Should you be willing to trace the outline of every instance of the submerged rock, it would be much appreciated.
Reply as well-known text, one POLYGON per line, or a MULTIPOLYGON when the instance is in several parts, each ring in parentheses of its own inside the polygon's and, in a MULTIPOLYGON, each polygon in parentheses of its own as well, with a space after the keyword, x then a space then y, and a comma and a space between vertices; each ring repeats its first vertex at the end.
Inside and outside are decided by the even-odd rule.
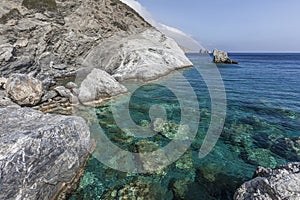
POLYGON ((7 96, 20 105, 35 105, 40 102, 41 98, 43 94, 43 87, 42 82, 28 75, 20 74, 12 74, 8 79, 6 83, 6 90, 7 96))
POLYGON ((173 199, 173 197, 172 192, 167 189, 168 188, 163 188, 162 186, 157 183, 150 183, 144 180, 138 180, 136 181, 128 184, 119 189, 114 189, 108 192, 104 197, 104 199, 110 200, 119 199, 130 199, 149 200, 153 200, 160 199, 169 200, 173 199))
POLYGON ((296 163, 290 163, 286 165, 278 167, 274 169, 259 167, 255 174, 253 179, 248 182, 244 183, 236 192, 234 196, 234 200, 244 200, 248 199, 255 200, 270 200, 291 199, 295 200, 300 198, 300 162, 296 163))
POLYGON ((217 63, 232 64, 238 64, 238 62, 231 60, 228 56, 227 52, 226 52, 219 50, 215 49, 213 52, 214 59, 213 62, 217 63))
POLYGON ((58 197, 59 193, 72 185, 74 178, 82 168, 89 153, 90 139, 90 134, 87 126, 84 120, 78 117, 70 117, 58 115, 49 115, 27 108, 16 109, 14 108, 0 108, 0 169, 0 184, 1 190, 0 195, 0 199, 52 199, 58 197))

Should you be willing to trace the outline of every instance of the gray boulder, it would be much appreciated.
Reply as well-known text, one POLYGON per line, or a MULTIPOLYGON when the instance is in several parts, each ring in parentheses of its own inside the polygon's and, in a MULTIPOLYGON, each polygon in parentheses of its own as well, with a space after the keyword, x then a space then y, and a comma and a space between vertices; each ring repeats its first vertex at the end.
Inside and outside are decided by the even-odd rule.
POLYGON ((12 74, 8 79, 6 83, 6 89, 7 97, 11 98, 13 101, 20 105, 35 105, 40 102, 41 98, 43 94, 43 87, 42 82, 28 75, 20 74, 12 74))
POLYGON ((231 64, 238 64, 238 62, 231 60, 228 56, 227 52, 226 52, 219 50, 215 49, 213 52, 214 60, 212 60, 216 63, 231 64))
POLYGON ((88 74, 81 84, 80 89, 79 96, 78 96, 81 103, 85 104, 86 103, 90 103, 108 98, 122 94, 127 92, 127 90, 124 86, 119 83, 109 74, 102 70, 98 69, 94 69, 91 73, 88 74))
POLYGON ((65 116, 44 114, 41 112, 26 108, 17 109, 9 108, 0 108, 0 170, 0 199, 39 199, 44 200, 53 199, 61 195, 59 191, 64 191, 73 184, 73 178, 76 177, 83 166, 89 153, 90 139, 90 134, 87 126, 84 120, 78 117, 65 116))
POLYGON ((234 196, 234 200, 279 200, 283 199, 290 200, 300 200, 300 162, 296 163, 290 163, 286 165, 278 167, 274 169, 259 167, 255 174, 255 178, 243 184, 236 192, 234 196))

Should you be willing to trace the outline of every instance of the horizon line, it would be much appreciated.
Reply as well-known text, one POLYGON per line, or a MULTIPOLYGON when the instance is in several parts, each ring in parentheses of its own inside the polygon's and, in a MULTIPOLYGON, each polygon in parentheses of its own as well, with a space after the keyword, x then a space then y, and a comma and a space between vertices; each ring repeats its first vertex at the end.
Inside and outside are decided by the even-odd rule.
POLYGON ((228 51, 228 53, 300 53, 300 51, 228 51))

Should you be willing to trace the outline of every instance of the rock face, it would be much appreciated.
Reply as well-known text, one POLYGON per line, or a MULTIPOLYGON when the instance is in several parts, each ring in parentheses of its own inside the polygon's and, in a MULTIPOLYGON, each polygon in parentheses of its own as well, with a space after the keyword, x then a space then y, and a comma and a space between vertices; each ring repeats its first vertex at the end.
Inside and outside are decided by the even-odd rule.
POLYGON ((152 28, 139 33, 127 36, 115 36, 102 42, 90 52, 85 61, 85 65, 99 68, 106 71, 119 81, 130 80, 149 81, 167 74, 174 70, 194 65, 188 60, 180 47, 172 39, 168 38, 156 30, 152 28))
POLYGON ((0 4, 0 25, 1 29, 0 58, 0 74, 6 76, 14 72, 24 73, 35 72, 39 78, 46 79, 49 77, 62 77, 74 74, 82 59, 87 55, 89 51, 101 41, 114 35, 121 32, 129 34, 137 32, 151 26, 133 10, 126 5, 116 0, 103 0, 95 1, 91 0, 83 1, 39 0, 2 0, 0 4))
POLYGON ((34 105, 40 102, 41 98, 43 94, 43 86, 42 82, 28 75, 18 74, 12 74, 9 78, 6 83, 6 90, 7 96, 20 105, 34 105))
POLYGON ((286 165, 278 167, 274 169, 266 169, 262 167, 259 167, 255 174, 255 178, 243 184, 236 192, 234 196, 234 200, 279 200, 284 199, 295 200, 300 199, 300 163, 290 163, 286 165))
POLYGON ((0 108, 0 125, 0 184, 1 190, 0 195, 0 199, 51 199, 59 194, 59 192, 69 185, 82 166, 89 152, 88 151, 90 144, 90 134, 87 126, 84 120, 80 118, 46 114, 27 108, 18 109, 12 108, 0 108))
POLYGON ((124 86, 119 83, 110 75, 104 71, 99 69, 94 69, 84 80, 81 85, 79 95, 79 100, 83 103, 87 103, 99 100, 100 99, 107 98, 121 94, 127 92, 127 90, 124 86))
POLYGON ((192 65, 174 41, 167 38, 151 26, 131 8, 118 0, 89 0, 83 1, 61 0, 1 0, 0 6, 0 76, 8 76, 12 73, 31 73, 44 82, 45 86, 55 84, 55 78, 70 76, 74 76, 79 68, 86 67, 103 69, 118 80, 133 79, 149 80, 164 75, 170 71, 182 67, 192 65), (100 59, 106 59, 103 63, 99 65, 100 59), (85 63, 94 64, 87 66, 82 64, 85 63), (112 61, 108 67, 110 57, 112 61))
POLYGON ((214 60, 212 60, 216 63, 232 64, 238 64, 238 62, 231 60, 228 56, 227 52, 226 52, 219 50, 215 49, 213 52, 214 60))

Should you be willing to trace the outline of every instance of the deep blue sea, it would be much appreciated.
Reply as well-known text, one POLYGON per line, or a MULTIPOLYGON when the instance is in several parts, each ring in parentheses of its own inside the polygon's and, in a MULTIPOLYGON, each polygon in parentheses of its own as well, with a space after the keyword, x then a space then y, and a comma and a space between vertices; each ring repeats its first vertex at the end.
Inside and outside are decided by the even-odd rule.
MULTIPOLYGON (((138 174, 138 173, 121 172, 106 166, 97 159, 97 155, 92 156, 88 162, 84 176, 77 191, 70 199, 131 199, 134 195, 148 197, 144 199, 201 199, 205 200, 214 199, 232 199, 235 191, 242 183, 250 179, 258 166, 273 167, 293 161, 300 161, 300 54, 256 54, 236 53, 228 55, 234 60, 239 61, 238 65, 223 64, 217 66, 224 83, 227 99, 226 119, 221 136, 211 152, 204 158, 199 159, 199 150, 203 142, 211 120, 211 99, 210 92, 203 76, 199 73, 199 69, 209 71, 214 65, 208 56, 197 54, 186 54, 194 64, 194 67, 179 71, 185 77, 180 79, 172 74, 165 78, 176 83, 177 89, 184 92, 188 90, 183 82, 188 82, 197 96, 197 101, 193 103, 187 92, 186 99, 191 101, 189 105, 196 104, 202 117, 196 127, 197 131, 192 143, 183 156, 168 166, 155 173, 138 174)), ((130 97, 129 104, 129 114, 135 124, 144 127, 152 127, 153 120, 149 111, 152 105, 159 105, 165 109, 167 122, 163 130, 153 137, 140 139, 127 132, 115 122, 115 117, 110 106, 110 102, 96 109, 97 120, 89 121, 91 129, 96 138, 99 130, 96 125, 100 125, 107 138, 120 148, 136 153, 154 150, 166 146, 172 139, 172 134, 182 119, 182 108, 176 94, 166 87, 159 84, 165 80, 161 80, 139 87, 130 97)), ((115 102, 123 105, 126 100, 121 98, 115 102)), ((189 116, 190 122, 198 116, 189 116)), ((100 154, 97 147, 95 154, 100 154)))

